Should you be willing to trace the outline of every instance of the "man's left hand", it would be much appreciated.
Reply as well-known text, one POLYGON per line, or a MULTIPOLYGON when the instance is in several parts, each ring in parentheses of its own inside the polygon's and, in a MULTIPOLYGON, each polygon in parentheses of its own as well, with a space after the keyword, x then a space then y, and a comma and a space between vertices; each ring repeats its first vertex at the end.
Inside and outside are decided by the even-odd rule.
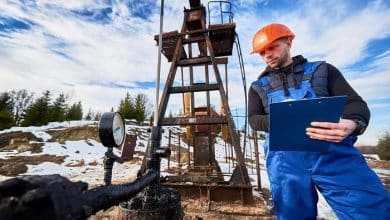
POLYGON ((311 122, 310 126, 314 126, 306 129, 306 133, 310 138, 315 139, 333 142, 340 142, 346 138, 348 136, 353 133, 357 126, 355 122, 351 120, 345 119, 340 119, 339 123, 323 122, 311 122))

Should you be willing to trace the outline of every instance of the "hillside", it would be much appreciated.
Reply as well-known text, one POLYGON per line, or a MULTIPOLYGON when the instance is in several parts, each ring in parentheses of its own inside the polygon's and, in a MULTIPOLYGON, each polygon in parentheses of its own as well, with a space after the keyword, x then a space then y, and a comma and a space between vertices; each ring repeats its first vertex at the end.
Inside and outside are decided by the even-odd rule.
MULTIPOLYGON (((0 132, 0 181, 19 175, 25 175, 60 174, 74 181, 83 181, 89 183, 90 187, 98 186, 103 184, 103 158, 105 149, 99 141, 97 133, 97 123, 89 121, 72 121, 74 122, 52 123, 46 126, 20 128, 16 127, 0 132)), ((204 201, 183 201, 182 205, 187 216, 201 216, 206 219, 223 218, 234 215, 234 219, 253 219, 257 216, 270 217, 272 212, 267 207, 262 195, 266 197, 266 193, 261 194, 254 190, 256 203, 251 206, 243 206, 239 204, 208 203, 204 201)), ((137 135, 137 141, 133 160, 120 164, 115 164, 113 171, 113 183, 120 183, 133 180, 140 166, 147 145, 148 135, 146 126, 126 125, 127 134, 137 135)), ((368 155, 368 161, 390 190, 390 165, 389 161, 374 160, 376 155, 368 155)), ((224 144, 222 139, 218 138, 215 147, 217 160, 223 171, 231 170, 231 165, 226 160, 224 144)), ((254 160, 251 153, 253 146, 253 140, 249 139, 246 153, 248 170, 253 186, 257 186, 254 160)), ((172 155, 176 155, 178 148, 178 138, 184 137, 184 129, 177 127, 167 127, 172 133, 172 155)), ((319 218, 334 219, 334 214, 321 196, 319 206, 319 218)), ((260 149, 261 181, 265 193, 269 188, 269 184, 265 170, 262 149, 260 149)), ((172 156, 169 171, 167 159, 162 159, 162 176, 178 169, 177 162, 172 156)), ((111 219, 117 211, 113 208, 99 213, 90 219, 111 219)), ((162 146, 168 146, 168 132, 163 132, 162 146)), ((185 151, 187 147, 181 138, 181 152, 185 151)), ((116 154, 120 154, 119 149, 113 149, 116 154)), ((185 156, 180 161, 185 161, 185 156)))

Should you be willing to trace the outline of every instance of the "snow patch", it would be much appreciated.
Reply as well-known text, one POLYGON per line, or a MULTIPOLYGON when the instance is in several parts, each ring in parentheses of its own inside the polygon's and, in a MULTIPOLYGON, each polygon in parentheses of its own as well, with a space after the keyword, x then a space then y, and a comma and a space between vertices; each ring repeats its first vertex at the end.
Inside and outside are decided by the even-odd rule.
POLYGON ((49 140, 49 138, 50 140, 52 136, 49 134, 43 131, 32 131, 32 135, 33 133, 36 137, 41 139, 45 142, 49 140))
POLYGON ((28 169, 28 171, 24 174, 22 175, 43 175, 58 174, 63 176, 67 176, 68 170, 62 165, 50 162, 43 162, 43 163, 36 165, 27 165, 28 169))
POLYGON ((31 132, 44 131, 50 129, 66 128, 71 127, 77 127, 86 125, 95 124, 98 122, 94 121, 85 121, 81 120, 83 121, 75 121, 55 122, 51 122, 47 125, 43 126, 39 126, 19 127, 14 127, 0 131, 0 134, 4 133, 8 133, 18 131, 27 132, 31 132))

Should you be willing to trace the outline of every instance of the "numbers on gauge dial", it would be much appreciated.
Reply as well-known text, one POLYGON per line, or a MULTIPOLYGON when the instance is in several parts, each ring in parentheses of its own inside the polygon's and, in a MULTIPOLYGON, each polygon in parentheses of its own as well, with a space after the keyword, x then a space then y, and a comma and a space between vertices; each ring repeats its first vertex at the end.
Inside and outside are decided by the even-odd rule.
POLYGON ((118 146, 122 144, 124 138, 125 128, 123 121, 123 120, 119 114, 115 114, 113 121, 113 128, 112 126, 113 132, 113 136, 114 140, 117 145, 118 146))

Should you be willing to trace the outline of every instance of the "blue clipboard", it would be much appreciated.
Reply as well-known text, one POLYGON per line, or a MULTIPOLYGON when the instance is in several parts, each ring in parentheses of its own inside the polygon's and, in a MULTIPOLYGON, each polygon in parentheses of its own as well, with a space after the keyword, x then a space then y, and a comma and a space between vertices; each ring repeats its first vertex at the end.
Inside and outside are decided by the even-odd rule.
POLYGON ((324 152, 328 151, 330 142, 319 140, 310 139, 306 134, 306 128, 310 127, 310 123, 314 121, 325 122, 339 122, 347 97, 345 96, 335 96, 333 97, 329 97, 282 102, 270 104, 270 118, 269 141, 269 149, 272 151, 305 151, 324 152))

